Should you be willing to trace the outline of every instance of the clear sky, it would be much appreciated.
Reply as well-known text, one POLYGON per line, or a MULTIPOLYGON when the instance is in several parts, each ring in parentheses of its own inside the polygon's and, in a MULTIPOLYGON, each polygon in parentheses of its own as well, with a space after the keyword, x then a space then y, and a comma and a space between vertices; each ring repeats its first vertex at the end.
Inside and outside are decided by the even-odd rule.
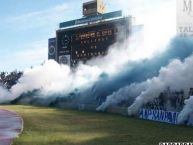
MULTIPOLYGON (((23 70, 28 67, 33 66, 40 64, 45 60, 47 60, 47 43, 48 38, 55 36, 55 30, 58 29, 58 24, 61 22, 82 17, 82 4, 84 0, 22 0, 1 0, 0 3, 0 45, 0 71, 11 71, 16 69, 23 70)), ((157 0, 155 3, 151 0, 113 0, 106 0, 108 11, 112 11, 119 10, 122 8, 128 9, 129 12, 131 7, 135 7, 137 11, 143 12, 143 9, 140 10, 141 6, 148 8, 149 6, 152 7, 156 4, 162 3, 166 0, 157 0), (125 2, 132 2, 127 4, 129 5, 125 5, 125 2)), ((169 0, 167 1, 173 1, 169 0)))

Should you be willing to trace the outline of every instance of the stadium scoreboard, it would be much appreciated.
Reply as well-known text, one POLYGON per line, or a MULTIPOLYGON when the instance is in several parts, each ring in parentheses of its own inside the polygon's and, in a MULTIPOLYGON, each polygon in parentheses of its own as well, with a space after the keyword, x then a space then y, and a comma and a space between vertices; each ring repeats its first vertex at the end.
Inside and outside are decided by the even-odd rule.
POLYGON ((102 22, 98 24, 90 24, 90 25, 73 28, 61 30, 58 30, 56 34, 57 54, 58 57, 56 58, 59 63, 67 64, 71 66, 76 66, 79 62, 83 62, 84 63, 88 60, 94 57, 102 56, 106 55, 108 50, 109 46, 113 44, 117 41, 125 40, 129 33, 129 28, 128 26, 129 22, 128 18, 122 18, 122 19, 110 21, 108 22, 102 22))
POLYGON ((64 22, 60 23, 60 28, 56 32, 56 38, 49 39, 48 44, 48 58, 56 60, 59 63, 68 65, 72 67, 76 67, 79 62, 85 63, 89 60, 95 57, 104 56, 106 55, 110 46, 117 42, 123 41, 128 37, 131 32, 131 17, 122 17, 122 11, 118 11, 107 13, 102 13, 96 8, 101 4, 102 0, 94 0, 83 4, 83 11, 86 10, 86 14, 80 19, 69 21, 64 22), (94 14, 89 12, 93 12, 93 10, 97 10, 94 14))

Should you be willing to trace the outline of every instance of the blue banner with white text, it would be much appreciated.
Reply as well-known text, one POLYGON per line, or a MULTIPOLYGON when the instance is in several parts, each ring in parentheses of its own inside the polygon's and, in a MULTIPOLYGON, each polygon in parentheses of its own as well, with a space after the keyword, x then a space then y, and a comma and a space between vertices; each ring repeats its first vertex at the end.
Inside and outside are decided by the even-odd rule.
POLYGON ((138 113, 139 118, 144 119, 163 122, 174 124, 177 124, 177 120, 179 113, 180 112, 173 112, 161 110, 144 109, 143 109, 140 109, 139 114, 138 113))

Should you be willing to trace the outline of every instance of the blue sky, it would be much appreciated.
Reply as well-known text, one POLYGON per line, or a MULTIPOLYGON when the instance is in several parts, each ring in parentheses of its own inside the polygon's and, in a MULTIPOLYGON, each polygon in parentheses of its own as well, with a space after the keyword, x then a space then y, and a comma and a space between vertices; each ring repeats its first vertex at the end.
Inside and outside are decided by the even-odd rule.
POLYGON ((43 1, 35 0, 32 1, 28 0, 7 0, 5 1, 0 1, 0 17, 1 21, 0 26, 0 41, 1 45, 0 46, 0 55, 1 53, 0 62, 0 71, 9 71, 17 69, 22 70, 28 67, 40 64, 47 59, 47 39, 50 37, 54 37, 55 31, 58 27, 58 23, 64 21, 76 18, 80 18, 82 16, 81 11, 81 5, 84 0, 70 0, 72 1, 64 0, 41 0, 43 1))
MULTIPOLYGON (((47 39, 55 36, 55 31, 58 27, 59 22, 65 21, 82 17, 81 9, 83 0, 40 0, 32 0, 34 1, 26 0, 7 0, 5 1, 0 1, 0 39, 0 55, 1 53, 0 62, 0 71, 11 71, 16 69, 19 70, 23 70, 28 67, 37 65, 41 64, 45 60, 47 60, 47 39)), ((150 7, 154 7, 154 5, 159 5, 159 3, 164 3, 162 2, 166 0, 159 0, 155 2, 157 3, 152 3, 152 0, 130 0, 128 6, 124 3, 129 1, 125 0, 119 0, 121 1, 113 0, 106 0, 108 11, 120 10, 121 8, 128 9, 132 14, 131 10, 136 11, 143 13, 144 9, 140 9, 142 5, 148 9, 150 7)), ((173 1, 169 0, 167 1, 173 1)))

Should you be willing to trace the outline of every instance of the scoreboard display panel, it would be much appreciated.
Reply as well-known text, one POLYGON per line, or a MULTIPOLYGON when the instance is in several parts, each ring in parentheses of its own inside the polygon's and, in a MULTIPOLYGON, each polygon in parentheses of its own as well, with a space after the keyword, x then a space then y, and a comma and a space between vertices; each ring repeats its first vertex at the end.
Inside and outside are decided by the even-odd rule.
POLYGON ((109 46, 113 44, 118 40, 116 39, 120 39, 122 40, 127 38, 130 32, 130 23, 129 18, 125 17, 127 18, 121 18, 117 20, 113 20, 105 22, 101 22, 96 24, 91 24, 89 25, 66 29, 60 30, 57 31, 57 62, 67 64, 71 66, 76 66, 79 62, 83 62, 84 63, 88 60, 94 57, 106 55, 108 50, 109 46))

